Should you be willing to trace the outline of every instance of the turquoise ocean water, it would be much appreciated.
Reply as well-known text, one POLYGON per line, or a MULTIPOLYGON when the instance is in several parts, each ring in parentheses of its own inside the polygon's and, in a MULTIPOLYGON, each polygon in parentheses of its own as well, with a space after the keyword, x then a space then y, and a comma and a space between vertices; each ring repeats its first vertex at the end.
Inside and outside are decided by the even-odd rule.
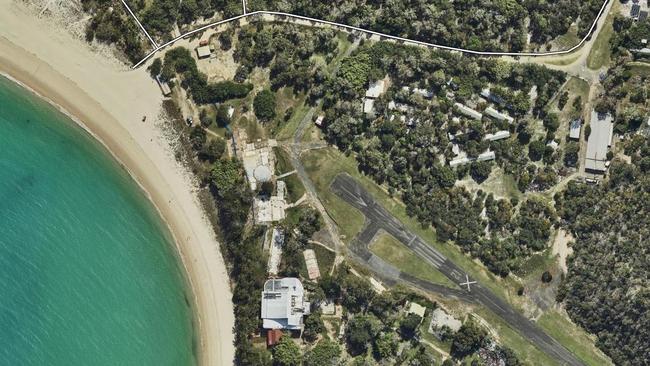
POLYGON ((88 365, 194 365, 192 317, 188 303, 189 293, 168 232, 153 208, 138 187, 101 146, 57 110, 0 76, 0 365, 22 366, 41 365, 61 366, 88 365))

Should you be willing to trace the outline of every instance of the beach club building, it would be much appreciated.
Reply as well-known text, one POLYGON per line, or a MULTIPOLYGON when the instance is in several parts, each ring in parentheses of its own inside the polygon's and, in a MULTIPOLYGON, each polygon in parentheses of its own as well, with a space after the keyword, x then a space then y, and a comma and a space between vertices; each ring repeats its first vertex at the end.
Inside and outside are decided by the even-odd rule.
POLYGON ((298 278, 269 279, 264 285, 264 289, 262 293, 261 308, 261 317, 263 321, 263 329, 269 329, 303 330, 303 315, 308 315, 310 312, 310 303, 305 300, 304 287, 298 278))

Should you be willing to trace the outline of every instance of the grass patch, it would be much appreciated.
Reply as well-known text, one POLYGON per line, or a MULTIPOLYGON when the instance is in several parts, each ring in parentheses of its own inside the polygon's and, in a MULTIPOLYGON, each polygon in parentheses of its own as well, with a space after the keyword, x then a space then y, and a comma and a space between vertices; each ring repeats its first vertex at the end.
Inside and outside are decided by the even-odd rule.
POLYGON ((337 55, 335 56, 329 64, 326 69, 330 74, 336 69, 336 67, 343 58, 345 54, 352 44, 348 39, 347 33, 338 32, 336 36, 338 40, 339 44, 337 49, 338 51, 337 55))
POLYGON ((611 51, 610 42, 613 32, 613 21, 614 17, 618 12, 619 6, 619 2, 615 1, 612 6, 610 11, 607 16, 602 28, 593 44, 592 48, 588 54, 587 65, 590 69, 597 70, 609 64, 611 60, 611 51))
POLYGON ((577 34, 577 25, 572 24, 569 29, 566 33, 557 37, 553 40, 553 44, 557 47, 558 50, 562 50, 569 49, 576 45, 580 42, 580 38, 577 34))
POLYGON ((346 159, 341 159, 338 152, 331 148, 326 149, 309 151, 302 155, 302 159, 305 169, 316 189, 319 197, 329 215, 339 228, 341 234, 345 236, 344 241, 348 243, 360 232, 363 226, 365 219, 362 213, 351 206, 334 194, 330 189, 330 185, 336 175, 343 171, 356 170, 356 165, 354 160, 346 159))
POLYGON ((611 360, 595 347, 594 342, 586 332, 555 310, 549 310, 538 319, 537 323, 548 334, 554 338, 568 349, 583 362, 588 365, 598 366, 603 365, 612 365, 611 360))
POLYGON ((650 64, 642 62, 628 62, 630 63, 625 64, 625 69, 629 71, 634 75, 645 76, 650 76, 650 64))
POLYGON ((562 66, 573 64, 579 57, 580 56, 575 56, 571 57, 564 57, 548 60, 543 61, 544 63, 553 65, 562 66))
POLYGON ((321 272, 321 277, 330 271, 334 263, 336 255, 334 252, 327 249, 320 245, 316 244, 309 244, 308 249, 313 249, 315 252, 320 272, 321 272))
POLYGON ((370 250, 375 254, 389 263, 406 273, 414 276, 423 280, 441 284, 450 287, 455 287, 457 286, 444 275, 435 268, 423 260, 408 248, 389 234, 382 232, 370 246, 370 250))
POLYGON ((267 136, 264 129, 255 119, 251 120, 244 116, 243 116, 237 120, 237 127, 245 130, 248 138, 248 141, 252 141, 258 139, 263 139, 267 136))
POLYGON ((518 276, 526 279, 535 278, 539 279, 544 271, 548 270, 552 266, 556 259, 554 256, 550 255, 552 248, 550 247, 543 252, 534 254, 527 260, 522 264, 521 268, 513 272, 518 276))
POLYGON ((307 104, 306 106, 303 98, 294 108, 293 114, 291 116, 288 121, 281 120, 278 125, 273 128, 271 132, 274 137, 279 140, 287 140, 292 138, 303 117, 307 114, 310 108, 307 104))
MULTIPOLYGON (((305 189, 302 183, 296 174, 293 174, 281 179, 286 185, 288 193, 288 199, 289 203, 295 202, 303 196, 305 192, 305 189)), ((295 169, 292 166, 287 152, 280 148, 274 148, 274 152, 276 159, 275 168, 277 176, 287 173, 295 169)))
POLYGON ((302 137, 301 142, 306 143, 311 143, 315 142, 324 141, 322 131, 320 128, 313 123, 310 123, 308 127, 306 128, 302 137))

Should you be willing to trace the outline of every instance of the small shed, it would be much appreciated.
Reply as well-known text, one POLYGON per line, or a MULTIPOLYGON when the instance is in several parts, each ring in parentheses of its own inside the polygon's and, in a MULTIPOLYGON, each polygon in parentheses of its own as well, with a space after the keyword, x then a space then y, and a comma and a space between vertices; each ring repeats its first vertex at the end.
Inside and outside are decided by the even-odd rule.
POLYGON ((413 314, 417 315, 422 319, 424 318, 426 310, 427 309, 423 306, 414 302, 410 302, 409 307, 407 313, 409 314, 413 314))
POLYGON ((211 54, 210 47, 206 45, 207 46, 203 46, 196 48, 197 56, 200 59, 206 58, 210 56, 211 54))
POLYGON ((569 137, 570 139, 579 140, 580 136, 582 123, 581 119, 574 119, 570 124, 570 128, 569 137))
POLYGON ((322 127, 324 120, 325 115, 319 115, 316 120, 315 123, 316 126, 321 127, 322 127))

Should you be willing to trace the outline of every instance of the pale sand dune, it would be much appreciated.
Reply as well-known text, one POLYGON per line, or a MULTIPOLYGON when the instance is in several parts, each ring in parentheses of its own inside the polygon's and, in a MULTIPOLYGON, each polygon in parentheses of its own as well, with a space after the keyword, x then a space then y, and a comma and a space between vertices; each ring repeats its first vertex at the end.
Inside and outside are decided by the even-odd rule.
POLYGON ((234 356, 233 333, 234 317, 227 272, 216 239, 195 194, 191 177, 175 159, 171 148, 156 123, 161 107, 161 92, 143 69, 132 71, 115 61, 93 53, 83 41, 72 37, 69 33, 57 30, 52 23, 37 18, 21 5, 5 0, 0 2, 0 73, 10 76, 61 108, 104 144, 125 167, 146 191, 171 229, 184 264, 194 297, 194 311, 197 318, 200 343, 199 357, 201 365, 232 365, 234 356), (146 123, 141 121, 146 114, 146 123))

